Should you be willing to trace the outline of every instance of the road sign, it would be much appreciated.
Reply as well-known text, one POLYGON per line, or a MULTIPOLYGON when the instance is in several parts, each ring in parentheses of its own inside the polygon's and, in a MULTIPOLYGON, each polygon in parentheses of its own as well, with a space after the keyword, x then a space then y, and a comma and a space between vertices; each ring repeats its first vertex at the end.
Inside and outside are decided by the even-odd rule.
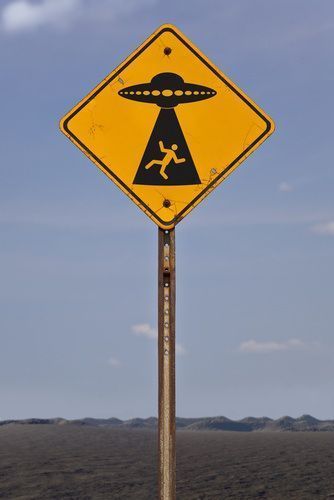
POLYGON ((175 301, 175 225, 183 218, 221 182, 274 131, 274 123, 257 105, 203 55, 178 29, 171 25, 163 25, 66 115, 61 122, 61 130, 158 225, 158 303, 159 443, 158 459, 160 500, 175 500, 175 301))
POLYGON ((61 130, 125 193, 159 226, 166 229, 172 228, 214 189, 220 183, 274 131, 274 122, 260 108, 185 37, 178 29, 171 25, 163 25, 66 115, 61 122, 61 130))

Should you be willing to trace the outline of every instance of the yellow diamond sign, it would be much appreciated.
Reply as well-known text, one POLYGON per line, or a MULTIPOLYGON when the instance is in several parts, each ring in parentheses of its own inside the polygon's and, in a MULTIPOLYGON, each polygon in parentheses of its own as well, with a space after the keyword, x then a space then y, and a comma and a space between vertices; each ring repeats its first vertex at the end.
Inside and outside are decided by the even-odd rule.
POLYGON ((171 229, 220 183, 274 131, 274 122, 253 101, 203 55, 177 28, 171 25, 163 25, 66 115, 61 122, 61 130, 116 184, 155 222, 162 228, 171 229))

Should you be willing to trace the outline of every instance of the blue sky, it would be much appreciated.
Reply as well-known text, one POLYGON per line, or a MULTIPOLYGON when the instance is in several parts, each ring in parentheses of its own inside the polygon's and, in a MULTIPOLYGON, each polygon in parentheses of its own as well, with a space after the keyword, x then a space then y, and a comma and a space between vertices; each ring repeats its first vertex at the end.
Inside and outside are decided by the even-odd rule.
POLYGON ((334 61, 334 5, 332 0, 208 0, 204 1, 116 0, 4 0, 0 8, 1 119, 0 208, 1 241, 0 250, 0 419, 61 416, 72 418, 85 416, 129 418, 157 413, 156 318, 156 289, 157 227, 58 131, 58 120, 162 23, 173 22, 276 121, 275 134, 177 227, 177 414, 181 416, 225 415, 229 417, 299 415, 307 412, 321 418, 334 418, 333 260, 334 230, 332 136, 334 61))

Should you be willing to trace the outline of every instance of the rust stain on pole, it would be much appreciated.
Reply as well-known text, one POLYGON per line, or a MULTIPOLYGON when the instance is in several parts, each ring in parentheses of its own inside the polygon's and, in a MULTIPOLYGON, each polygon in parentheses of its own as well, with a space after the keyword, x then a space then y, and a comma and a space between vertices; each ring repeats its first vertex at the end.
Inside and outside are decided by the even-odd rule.
POLYGON ((158 270, 158 355, 159 377, 159 489, 159 500, 175 500, 176 496, 175 478, 176 474, 175 435, 175 230, 164 230, 159 227, 158 270))

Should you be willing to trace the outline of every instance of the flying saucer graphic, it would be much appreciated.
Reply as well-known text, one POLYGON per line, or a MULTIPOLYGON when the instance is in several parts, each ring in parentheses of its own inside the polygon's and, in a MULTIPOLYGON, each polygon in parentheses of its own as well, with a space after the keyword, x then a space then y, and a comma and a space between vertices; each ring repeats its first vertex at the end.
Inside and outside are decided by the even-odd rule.
POLYGON ((122 97, 145 103, 155 104, 161 108, 136 174, 133 183, 143 185, 188 185, 201 184, 197 171, 174 108, 181 104, 192 103, 214 97, 216 95, 216 91, 208 87, 192 83, 186 83, 180 75, 173 73, 160 73, 152 78, 151 83, 138 84, 124 88, 117 93, 122 97))

